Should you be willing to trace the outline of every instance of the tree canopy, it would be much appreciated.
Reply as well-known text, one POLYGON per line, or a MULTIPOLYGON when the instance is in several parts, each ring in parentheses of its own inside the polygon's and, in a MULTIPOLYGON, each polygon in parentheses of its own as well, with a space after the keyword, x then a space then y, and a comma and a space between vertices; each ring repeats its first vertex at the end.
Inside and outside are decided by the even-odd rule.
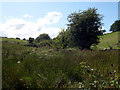
POLYGON ((71 39, 75 46, 77 46, 82 49, 90 49, 90 46, 93 44, 98 44, 99 42, 99 38, 98 36, 103 34, 103 31, 101 30, 103 23, 101 23, 101 21, 103 18, 103 16, 98 13, 97 14, 97 9, 93 8, 89 8, 88 10, 84 11, 75 12, 69 15, 67 19, 68 19, 69 24, 68 25, 68 29, 70 30, 71 38, 71 39))
POLYGON ((61 28, 61 32, 59 32, 58 36, 55 38, 54 39, 56 42, 58 46, 59 43, 59 48, 63 48, 62 49, 66 48, 69 44, 70 43, 69 40, 68 36, 69 38, 69 34, 68 30, 62 29, 61 28))
POLYGON ((31 43, 32 44, 34 40, 35 39, 30 37, 29 39, 29 43, 31 43))
POLYGON ((40 34, 36 39, 37 42, 40 42, 42 40, 50 40, 50 36, 48 34, 44 33, 45 34, 40 34))
POLYGON ((120 20, 117 20, 111 25, 110 30, 111 31, 113 32, 120 31, 120 20))

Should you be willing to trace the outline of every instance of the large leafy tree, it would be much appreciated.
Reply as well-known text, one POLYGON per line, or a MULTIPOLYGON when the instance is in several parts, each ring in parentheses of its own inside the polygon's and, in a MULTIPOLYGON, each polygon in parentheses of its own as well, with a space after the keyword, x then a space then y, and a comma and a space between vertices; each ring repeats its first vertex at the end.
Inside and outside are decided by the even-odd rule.
POLYGON ((50 36, 48 34, 44 33, 42 34, 40 34, 36 39, 37 42, 40 42, 42 40, 50 40, 50 36))
POLYGON ((69 44, 69 40, 68 36, 69 38, 69 34, 68 30, 62 29, 61 32, 59 32, 58 36, 56 38, 57 43, 60 45, 60 48, 64 48, 63 49, 67 47, 69 44))
POLYGON ((120 20, 117 20, 111 25, 110 30, 111 31, 113 32, 120 31, 120 20))
POLYGON ((103 16, 98 13, 97 14, 97 9, 93 8, 89 8, 88 10, 84 11, 75 12, 69 15, 68 18, 69 23, 68 25, 68 29, 69 29, 71 33, 71 37, 72 37, 71 39, 75 46, 77 46, 81 49, 90 49, 90 46, 94 44, 95 44, 95 45, 99 43, 99 38, 98 36, 103 34, 103 31, 101 30, 103 23, 101 23, 101 21, 103 18, 103 16))
POLYGON ((29 37, 31 38, 29 38, 29 43, 33 44, 34 38, 29 37))

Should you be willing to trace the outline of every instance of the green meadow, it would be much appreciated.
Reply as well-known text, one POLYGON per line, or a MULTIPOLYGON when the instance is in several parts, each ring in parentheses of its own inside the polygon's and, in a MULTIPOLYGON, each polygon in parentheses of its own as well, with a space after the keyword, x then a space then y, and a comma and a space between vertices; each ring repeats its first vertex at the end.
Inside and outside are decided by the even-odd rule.
POLYGON ((96 47, 96 49, 90 50, 82 50, 82 51, 77 48, 71 48, 61 49, 57 51, 55 48, 47 47, 49 46, 40 47, 36 48, 36 47, 25 46, 23 45, 29 43, 27 42, 29 41, 6 38, 2 38, 2 77, 2 84, 3 88, 8 88, 12 90, 16 90, 18 88, 20 89, 25 88, 23 89, 32 88, 120 88, 119 79, 120 81, 119 64, 118 58, 119 52, 117 49, 119 49, 118 35, 116 35, 120 32, 114 32, 116 33, 107 34, 102 37, 101 37, 100 41, 101 41, 96 47), (101 49, 108 48, 109 48, 108 44, 114 48, 112 49, 114 50, 103 50, 101 49), (107 41, 108 43, 107 45, 106 43, 107 41))
POLYGON ((109 49, 109 47, 112 47, 114 49, 120 49, 120 45, 118 45, 120 42, 119 43, 120 39, 119 34, 120 32, 113 32, 115 33, 110 33, 103 36, 102 37, 100 40, 100 42, 97 46, 98 49, 105 49, 103 48, 109 49))

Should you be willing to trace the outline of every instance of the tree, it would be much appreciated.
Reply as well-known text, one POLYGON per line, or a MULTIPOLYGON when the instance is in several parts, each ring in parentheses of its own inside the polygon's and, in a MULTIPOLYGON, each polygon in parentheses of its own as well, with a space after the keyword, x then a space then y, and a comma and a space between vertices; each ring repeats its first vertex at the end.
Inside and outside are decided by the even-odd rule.
POLYGON ((23 40, 26 40, 24 37, 23 40))
POLYGON ((97 13, 97 9, 93 8, 89 8, 88 10, 84 11, 75 12, 69 15, 67 19, 68 19, 69 24, 68 25, 68 29, 70 30, 71 38, 71 39, 75 46, 79 47, 81 49, 90 49, 90 46, 95 44, 95 45, 99 43, 99 37, 97 36, 102 35, 103 35, 103 31, 101 30, 103 23, 101 23, 101 21, 103 18, 103 16, 97 13))
POLYGON ((16 37, 16 39, 20 40, 20 38, 16 37))
POLYGON ((37 42, 40 42, 42 40, 50 40, 50 36, 49 35, 44 33, 45 34, 40 34, 36 39, 37 42))
POLYGON ((29 39, 29 43, 31 43, 32 44, 34 40, 35 39, 30 37, 29 39))
POLYGON ((117 20, 111 25, 110 30, 111 31, 113 32, 120 31, 120 20, 117 20))
POLYGON ((39 41, 41 42, 37 43, 37 46, 41 47, 46 46, 51 47, 52 41, 53 40, 42 40, 44 41, 39 41))
POLYGON ((63 29, 62 29, 60 33, 59 31, 59 34, 56 39, 57 39, 58 42, 62 49, 63 47, 63 49, 66 48, 69 44, 69 37, 68 39, 69 35, 69 34, 67 30, 63 29))

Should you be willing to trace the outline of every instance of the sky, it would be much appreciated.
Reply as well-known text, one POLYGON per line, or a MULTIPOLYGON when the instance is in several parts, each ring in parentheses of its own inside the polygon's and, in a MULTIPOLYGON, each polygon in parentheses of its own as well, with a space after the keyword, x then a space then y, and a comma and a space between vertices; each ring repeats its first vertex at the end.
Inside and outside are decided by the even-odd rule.
POLYGON ((38 36, 43 33, 47 33, 52 38, 56 37, 61 30, 63 28, 67 28, 67 24, 70 23, 67 21, 67 17, 72 13, 76 11, 82 10, 83 11, 89 9, 87 8, 92 8, 94 7, 98 9, 98 13, 103 15, 104 16, 102 21, 100 22, 104 23, 103 29, 105 29, 108 33, 110 28, 110 26, 115 22, 113 21, 118 20, 118 2, 4 2, 0 3, 1 14, 2 18, 0 20, 0 36, 12 38, 14 38, 18 37, 22 39, 24 38, 28 39, 30 37, 36 38, 38 36))

